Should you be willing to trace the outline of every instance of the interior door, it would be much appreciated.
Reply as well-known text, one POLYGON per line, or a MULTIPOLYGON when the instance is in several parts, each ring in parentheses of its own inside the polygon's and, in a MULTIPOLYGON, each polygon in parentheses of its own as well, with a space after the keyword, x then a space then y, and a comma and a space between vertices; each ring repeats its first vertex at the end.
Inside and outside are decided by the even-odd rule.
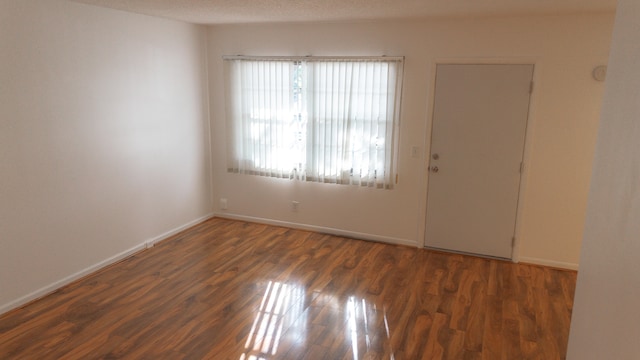
POLYGON ((429 247, 506 258, 511 258, 516 219, 526 127, 529 109, 533 65, 437 65, 429 173, 425 246, 429 247))

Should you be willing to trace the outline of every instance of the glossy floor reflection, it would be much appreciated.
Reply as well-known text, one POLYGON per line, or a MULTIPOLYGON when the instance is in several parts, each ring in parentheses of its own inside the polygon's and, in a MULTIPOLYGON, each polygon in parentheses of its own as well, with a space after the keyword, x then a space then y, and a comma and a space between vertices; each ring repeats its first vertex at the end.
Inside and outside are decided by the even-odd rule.
POLYGON ((305 352, 308 344, 314 344, 319 351, 321 347, 327 348, 315 355, 325 354, 329 351, 341 350, 351 355, 353 359, 376 358, 378 354, 387 354, 389 359, 394 359, 393 351, 389 343, 390 337, 390 327, 385 309, 378 309, 375 303, 368 303, 366 299, 350 296, 346 299, 342 300, 326 294, 315 294, 314 300, 309 303, 309 307, 305 309, 305 290, 298 286, 269 281, 245 344, 245 351, 240 356, 239 360, 264 360, 274 358, 286 352, 305 352), (288 346, 282 350, 280 342, 283 336, 290 340, 288 346), (323 337, 308 338, 309 330, 315 335, 322 333, 323 337))
POLYGON ((223 360, 326 359, 386 359, 403 360, 426 359, 559 359, 565 358, 576 273, 547 268, 349 239, 310 232, 215 218, 203 223, 111 267, 85 278, 27 306, 0 317, 0 359, 219 359, 223 360))
POLYGON ((306 321, 304 310, 304 290, 299 287, 289 285, 276 282, 269 282, 263 298, 248 336, 245 346, 246 352, 240 356, 240 360, 251 359, 265 359, 272 355, 276 355, 283 331, 296 331, 298 336, 306 337, 306 325, 292 329, 291 326, 298 318, 302 322, 306 321))

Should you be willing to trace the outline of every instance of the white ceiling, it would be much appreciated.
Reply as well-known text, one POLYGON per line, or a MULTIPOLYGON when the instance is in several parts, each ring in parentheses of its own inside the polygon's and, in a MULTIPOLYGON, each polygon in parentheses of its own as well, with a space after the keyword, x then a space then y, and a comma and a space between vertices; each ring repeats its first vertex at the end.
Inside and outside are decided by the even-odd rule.
POLYGON ((615 11, 616 0, 71 0, 77 2, 95 5, 200 24, 252 23, 257 22, 298 22, 414 18, 449 16, 484 16, 518 14, 556 14, 615 11))

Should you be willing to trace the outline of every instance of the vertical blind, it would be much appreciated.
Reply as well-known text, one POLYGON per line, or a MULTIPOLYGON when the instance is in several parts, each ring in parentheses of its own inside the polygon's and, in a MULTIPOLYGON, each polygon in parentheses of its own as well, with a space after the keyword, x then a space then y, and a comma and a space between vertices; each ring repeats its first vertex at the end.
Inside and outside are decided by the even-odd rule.
POLYGON ((341 184, 352 184, 392 189, 395 178, 403 63, 402 58, 308 58, 285 59, 265 58, 225 58, 228 143, 228 170, 233 172, 341 184))

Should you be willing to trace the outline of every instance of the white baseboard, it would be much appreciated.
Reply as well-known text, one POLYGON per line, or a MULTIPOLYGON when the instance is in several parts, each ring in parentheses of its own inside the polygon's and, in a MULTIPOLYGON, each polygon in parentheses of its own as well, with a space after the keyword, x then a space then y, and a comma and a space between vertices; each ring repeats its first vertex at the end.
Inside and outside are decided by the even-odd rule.
POLYGON ((557 268, 577 271, 579 267, 579 264, 574 263, 562 262, 550 260, 542 259, 538 258, 526 257, 521 256, 518 260, 522 263, 526 263, 551 267, 557 268))
POLYGON ((98 263, 62 279, 37 290, 31 293, 6 304, 0 306, 0 314, 4 314, 4 313, 19 307, 32 301, 45 296, 70 283, 100 269, 123 259, 145 249, 147 244, 143 243, 136 246, 98 263))
POLYGON ((317 232, 357 239, 373 241, 415 247, 419 246, 415 241, 404 239, 377 235, 373 234, 356 232, 332 228, 320 226, 282 221, 263 218, 225 213, 214 213, 215 217, 231 219, 264 224, 317 232))
POLYGON ((17 299, 1 306, 0 307, 0 315, 17 308, 39 298, 43 297, 53 292, 70 283, 126 258, 134 254, 147 248, 153 247, 157 243, 174 235, 190 227, 213 217, 213 214, 209 214, 181 226, 173 229, 158 236, 147 240, 142 243, 122 252, 73 274, 55 282, 17 299))
POLYGON ((183 225, 168 231, 158 236, 148 240, 144 242, 145 246, 148 248, 152 247, 156 244, 182 231, 195 225, 205 221, 215 216, 212 212, 206 215, 189 222, 183 225))

